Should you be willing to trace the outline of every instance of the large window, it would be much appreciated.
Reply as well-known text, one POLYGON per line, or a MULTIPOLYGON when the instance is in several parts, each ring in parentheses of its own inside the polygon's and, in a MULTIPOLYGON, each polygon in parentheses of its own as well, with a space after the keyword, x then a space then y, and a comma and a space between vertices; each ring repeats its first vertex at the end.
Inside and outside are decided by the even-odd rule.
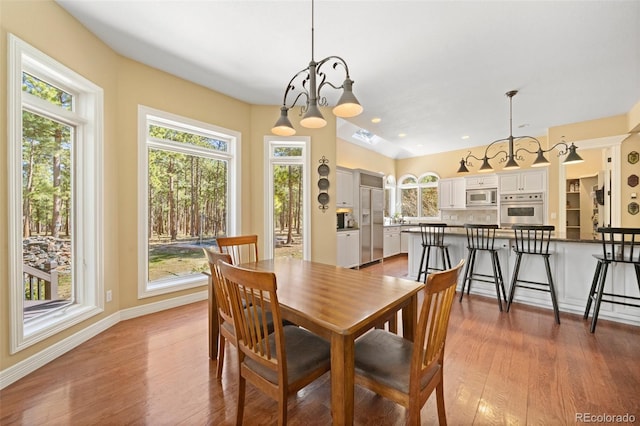
POLYGON ((310 250, 309 237, 309 175, 309 138, 290 138, 285 141, 271 137, 265 137, 265 210, 269 213, 265 214, 265 245, 264 258, 283 257, 290 257, 302 259, 308 259, 310 250))
POLYGON ((9 40, 9 161, 9 235, 11 318, 11 353, 16 352, 98 313, 103 310, 102 223, 102 89, 11 34, 9 40))
POLYGON ((402 216, 406 217, 439 218, 438 199, 438 183, 439 177, 432 173, 426 173, 417 178, 411 175, 406 175, 401 178, 398 186, 402 216))
POLYGON ((140 144, 140 202, 139 207, 140 229, 140 245, 139 297, 145 297, 202 285, 204 281, 203 271, 208 269, 202 248, 215 244, 216 237, 235 234, 237 204, 235 200, 235 152, 238 136, 233 132, 197 121, 144 107, 139 107, 140 144))

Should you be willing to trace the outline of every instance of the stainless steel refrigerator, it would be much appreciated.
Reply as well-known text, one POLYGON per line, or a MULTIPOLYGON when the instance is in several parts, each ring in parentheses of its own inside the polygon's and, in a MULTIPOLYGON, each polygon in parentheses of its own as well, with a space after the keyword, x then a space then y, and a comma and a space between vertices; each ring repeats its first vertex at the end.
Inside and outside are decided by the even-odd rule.
POLYGON ((384 194, 383 189, 360 186, 360 231, 361 247, 360 264, 366 264, 383 258, 383 222, 384 194))

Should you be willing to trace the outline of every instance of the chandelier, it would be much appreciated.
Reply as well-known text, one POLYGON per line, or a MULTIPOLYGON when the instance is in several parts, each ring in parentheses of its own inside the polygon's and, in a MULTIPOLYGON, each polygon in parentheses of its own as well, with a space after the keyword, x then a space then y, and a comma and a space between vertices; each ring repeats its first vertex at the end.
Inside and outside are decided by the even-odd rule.
POLYGON ((281 111, 281 115, 271 130, 273 134, 281 136, 290 136, 296 133, 288 117, 288 111, 296 105, 300 99, 304 103, 301 107, 300 115, 304 116, 299 123, 306 128, 322 128, 327 124, 318 107, 328 105, 327 99, 319 94, 326 85, 337 90, 342 89, 342 94, 333 110, 334 114, 339 117, 346 118, 357 116, 364 110, 352 92, 353 82, 350 78, 348 66, 344 60, 337 56, 329 56, 317 62, 314 59, 314 1, 312 0, 311 17, 311 60, 308 67, 295 74, 288 84, 285 91, 281 111), (344 80, 339 86, 329 81, 325 70, 330 66, 334 70, 342 68, 345 75, 344 80))
POLYGON ((530 136, 524 136, 514 137, 512 129, 512 98, 519 92, 515 90, 505 93, 509 100, 510 115, 509 124, 510 134, 508 138, 499 139, 492 142, 486 147, 483 158, 479 158, 469 152, 466 157, 461 158, 458 173, 469 173, 467 166, 473 166, 469 159, 472 158, 482 162, 479 172, 489 172, 494 170, 488 161, 500 156, 499 163, 505 163, 503 170, 516 169, 520 167, 517 161, 522 161, 525 159, 519 153, 523 151, 537 156, 531 167, 536 167, 547 166, 550 164, 543 154, 551 151, 559 146, 558 157, 568 155, 563 162, 563 165, 579 163, 584 161, 577 153, 577 148, 573 142, 569 146, 564 140, 554 145, 547 150, 543 150, 539 140, 530 136), (515 151, 514 146, 516 142, 529 140, 537 145, 537 150, 530 150, 524 147, 520 147, 515 151), (493 146, 502 142, 508 142, 508 152, 503 149, 490 156, 489 151, 493 146))

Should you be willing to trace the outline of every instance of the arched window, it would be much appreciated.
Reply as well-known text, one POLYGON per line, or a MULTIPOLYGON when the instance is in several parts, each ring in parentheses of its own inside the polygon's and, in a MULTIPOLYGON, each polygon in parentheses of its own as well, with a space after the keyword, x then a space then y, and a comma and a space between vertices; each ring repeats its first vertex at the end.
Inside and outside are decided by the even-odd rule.
POLYGON ((412 175, 405 175, 401 177, 398 187, 400 192, 401 213, 403 217, 414 217, 435 218, 439 218, 438 199, 438 184, 439 178, 436 174, 428 172, 422 175, 418 178, 412 175))

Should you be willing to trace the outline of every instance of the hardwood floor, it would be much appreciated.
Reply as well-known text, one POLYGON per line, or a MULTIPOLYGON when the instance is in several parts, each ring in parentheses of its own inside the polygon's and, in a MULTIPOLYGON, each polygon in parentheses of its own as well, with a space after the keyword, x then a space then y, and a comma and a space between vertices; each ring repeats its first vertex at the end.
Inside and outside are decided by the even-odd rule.
MULTIPOLYGON (((444 374, 447 417, 449 425, 524 424, 575 424, 579 415, 631 415, 636 423, 640 422, 640 369, 638 362, 640 351, 640 328, 600 320, 595 335, 589 334, 589 324, 577 316, 561 314, 562 325, 555 325, 552 311, 514 304, 510 313, 499 313, 494 299, 472 296, 460 302, 454 301, 447 343, 444 374)), ((207 359, 207 302, 197 303, 122 322, 17 382, 0 391, 0 425, 120 424, 143 425, 230 425, 235 423, 236 391, 236 349, 229 344, 222 380, 215 378, 215 363, 207 359)), ((289 401, 289 424, 326 425, 331 423, 329 375, 325 375, 289 401)), ((404 423, 404 409, 361 388, 356 388, 356 425, 395 425, 404 423)), ((275 424, 277 417, 275 403, 247 384, 246 425, 275 424)), ((406 257, 400 256, 362 269, 368 272, 402 276, 406 274, 406 257)), ((423 424, 438 424, 433 394, 422 410, 423 424)))

